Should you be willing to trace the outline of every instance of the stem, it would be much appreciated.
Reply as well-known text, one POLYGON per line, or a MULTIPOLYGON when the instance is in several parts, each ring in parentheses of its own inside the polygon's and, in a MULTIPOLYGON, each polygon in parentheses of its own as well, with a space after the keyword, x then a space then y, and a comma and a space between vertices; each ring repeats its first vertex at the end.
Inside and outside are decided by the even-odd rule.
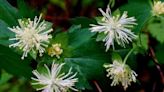
POLYGON ((156 82, 154 82, 152 90, 152 92, 155 92, 156 86, 156 82))
POLYGON ((102 92, 101 88, 100 87, 96 81, 93 81, 93 82, 95 85, 98 91, 98 92, 102 92))
POLYGON ((132 52, 133 52, 134 48, 132 48, 125 57, 123 61, 123 64, 125 64, 128 58, 132 52))
POLYGON ((159 72, 161 77, 161 81, 164 86, 164 76, 159 64, 157 59, 155 55, 155 53, 152 47, 150 47, 150 53, 152 57, 153 61, 156 66, 156 68, 157 68, 159 72))

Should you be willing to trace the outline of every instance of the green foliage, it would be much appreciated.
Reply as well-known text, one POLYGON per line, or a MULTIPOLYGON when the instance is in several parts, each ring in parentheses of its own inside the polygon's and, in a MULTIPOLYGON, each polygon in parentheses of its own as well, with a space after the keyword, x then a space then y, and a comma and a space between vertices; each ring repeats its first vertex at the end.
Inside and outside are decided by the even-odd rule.
POLYGON ((58 6, 62 8, 63 9, 65 9, 65 4, 64 0, 49 0, 49 1, 58 6))
MULTIPOLYGON (((37 67, 38 71, 40 69, 43 73, 46 69, 42 70, 44 64, 51 66, 52 62, 59 63, 65 63, 64 69, 61 71, 68 72, 68 70, 71 66, 73 68, 73 72, 77 72, 78 83, 76 83, 76 87, 81 90, 85 90, 87 89, 92 90, 92 85, 90 85, 93 80, 97 80, 106 81, 105 76, 106 76, 104 67, 102 66, 106 63, 110 63, 114 60, 122 61, 122 60, 127 54, 131 48, 135 49, 134 53, 131 53, 128 58, 126 63, 133 69, 139 68, 137 64, 137 55, 144 54, 149 55, 149 43, 155 42, 148 38, 154 38, 158 41, 150 47, 155 47, 155 53, 158 60, 160 64, 164 64, 164 60, 163 56, 164 48, 164 20, 162 16, 152 17, 152 10, 150 4, 150 0, 130 0, 125 4, 117 9, 112 13, 113 16, 117 15, 121 15, 124 11, 128 11, 128 17, 135 17, 137 21, 137 24, 134 29, 135 34, 138 35, 138 39, 127 46, 127 48, 121 48, 116 46, 116 50, 111 49, 107 52, 105 52, 105 47, 103 42, 96 42, 98 41, 102 41, 106 35, 103 33, 96 35, 96 32, 91 32, 90 28, 90 24, 97 24, 97 21, 94 19, 100 20, 101 17, 96 17, 95 19, 84 17, 79 17, 73 18, 68 21, 74 25, 69 28, 67 32, 52 32, 52 38, 49 45, 46 49, 46 53, 41 57, 39 57, 36 51, 29 52, 31 57, 24 59, 26 60, 21 60, 21 56, 18 50, 13 48, 9 48, 9 44, 14 43, 8 39, 14 37, 14 34, 7 28, 13 26, 17 26, 17 18, 33 18, 37 12, 31 8, 26 4, 24 0, 17 0, 18 10, 14 7, 9 4, 6 0, 0 0, 0 13, 1 11, 0 18, 0 58, 2 59, 0 62, 1 77, 0 82, 0 92, 10 88, 9 92, 21 92, 20 89, 23 83, 27 83, 25 80, 21 80, 19 85, 10 86, 14 84, 7 83, 12 79, 15 79, 15 76, 23 77, 26 79, 30 79, 32 76, 32 69, 37 67), (52 46, 52 45, 57 43, 61 43, 61 49, 63 49, 63 53, 61 54, 60 58, 52 57, 48 55, 48 48, 52 46)), ((65 4, 64 0, 58 1, 60 0, 50 0, 50 2, 55 4, 59 6, 65 10, 65 4)), ((94 0, 87 1, 83 0, 82 3, 84 7, 93 4, 94 0)), ((49 22, 45 22, 47 26, 46 30, 51 29, 53 24, 49 22)), ((115 5, 115 0, 110 0, 111 7, 115 5)), ((102 1, 98 0, 100 3, 95 6, 100 6, 104 4, 102 1)), ((75 4, 78 1, 76 0, 71 1, 75 4)), ((149 64, 153 63, 151 59, 149 64)))
POLYGON ((148 0, 129 0, 129 2, 121 7, 120 10, 121 12, 126 11, 128 11, 128 16, 132 16, 130 17, 134 16, 137 20, 137 25, 134 30, 136 33, 139 33, 143 28, 152 15, 151 12, 151 8, 150 4, 148 0))
POLYGON ((0 85, 2 85, 11 79, 13 76, 3 71, 0 79, 0 85))
POLYGON ((23 76, 27 78, 30 78, 31 77, 31 73, 32 69, 29 65, 29 61, 27 60, 22 61, 20 56, 16 53, 14 52, 10 49, 4 46, 0 45, 0 57, 2 60, 0 62, 0 66, 1 68, 6 70, 8 72, 15 75, 19 76, 23 76))
POLYGON ((148 26, 148 28, 152 36, 157 39, 160 43, 164 43, 164 25, 163 27, 164 23, 164 18, 159 18, 157 19, 153 19, 152 21, 148 26))
POLYGON ((13 75, 9 74, 4 71, 2 72, 2 76, 0 80, 0 92, 22 92, 20 91, 27 92, 33 92, 31 88, 27 88, 29 89, 25 88, 28 87, 27 82, 25 79, 16 79, 13 75), (14 80, 14 82, 12 83, 9 82, 12 81, 14 80))
POLYGON ((72 57, 68 58, 65 58, 65 61, 68 66, 73 67, 73 69, 75 69, 78 74, 79 82, 77 83, 77 87, 81 89, 86 89, 84 88, 90 89, 90 87, 87 81, 87 80, 91 80, 96 79, 99 77, 97 76, 102 77, 104 75, 103 72, 103 64, 108 61, 111 60, 106 56, 109 54, 104 53, 104 48, 102 48, 102 46, 94 41, 95 40, 90 38, 95 34, 91 33, 87 28, 82 29, 76 28, 75 29, 76 25, 75 27, 70 29, 71 32, 69 32, 69 47, 73 48, 72 49, 72 57))
POLYGON ((90 88, 91 87, 86 85, 88 85, 87 80, 91 80, 99 78, 103 76, 104 75, 103 72, 103 65, 104 63, 109 61, 110 60, 107 55, 107 54, 104 53, 104 50, 102 49, 100 49, 100 45, 97 45, 99 44, 93 42, 93 40, 89 40, 91 41, 85 43, 77 48, 73 50, 73 56, 70 58, 65 58, 66 65, 67 63, 71 68, 71 66, 77 71, 79 79, 79 81, 77 85, 78 88, 82 89, 86 88, 90 88), (103 52, 104 54, 102 54, 103 52))
POLYGON ((69 30, 69 46, 73 47, 74 48, 78 47, 84 43, 91 39, 91 37, 95 35, 95 33, 93 33, 87 28, 81 29, 81 27, 79 26, 72 28, 69 30))
POLYGON ((9 26, 4 22, 5 21, 0 20, 0 44, 6 46, 8 46, 11 42, 12 41, 9 41, 9 37, 10 39, 13 35, 14 34, 10 31, 9 30, 7 27, 9 26))
POLYGON ((147 34, 145 34, 141 33, 138 38, 136 42, 137 43, 133 43, 133 48, 135 48, 135 51, 134 51, 136 55, 138 53, 143 54, 147 51, 149 47, 148 44, 149 44, 148 41, 149 39, 147 34))
POLYGON ((67 32, 61 32, 63 33, 59 33, 53 38, 51 42, 52 44, 59 43, 62 45, 62 48, 66 48, 68 45, 68 37, 69 39, 68 34, 67 32))
POLYGON ((94 0, 82 0, 82 2, 83 6, 87 6, 92 4, 94 0))
POLYGON ((117 60, 117 61, 121 61, 122 63, 122 58, 121 57, 118 53, 114 52, 112 54, 112 61, 117 60))
POLYGON ((139 40, 141 48, 145 49, 143 50, 148 50, 148 35, 144 34, 140 34, 140 38, 139 39, 141 40, 139 40))
POLYGON ((90 24, 95 24, 96 22, 96 20, 90 18, 84 17, 76 17, 78 18, 73 18, 69 21, 74 25, 81 25, 83 29, 84 28, 89 27, 90 24))
POLYGON ((26 4, 24 0, 17 0, 17 5, 18 3, 17 7, 18 5, 18 12, 21 16, 21 18, 34 18, 32 17, 36 16, 37 12, 36 14, 36 10, 33 9, 26 4))
POLYGON ((109 5, 112 7, 114 7, 115 3, 115 0, 109 0, 109 5))
POLYGON ((17 22, 16 18, 18 18, 18 10, 12 6, 6 1, 8 0, 0 0, 0 11, 1 15, 0 13, 0 19, 1 19, 7 23, 8 25, 13 26, 15 24, 17 24, 17 22))
POLYGON ((161 44, 157 46, 156 49, 156 56, 160 64, 164 64, 164 57, 163 59, 164 55, 163 57, 164 48, 164 44, 161 44))

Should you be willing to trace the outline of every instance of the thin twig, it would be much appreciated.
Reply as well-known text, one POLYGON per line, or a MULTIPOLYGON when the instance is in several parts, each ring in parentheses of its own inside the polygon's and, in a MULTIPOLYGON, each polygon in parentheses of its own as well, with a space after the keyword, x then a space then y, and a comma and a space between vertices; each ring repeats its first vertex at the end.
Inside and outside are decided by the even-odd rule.
POLYGON ((156 82, 154 82, 152 90, 152 92, 155 92, 156 86, 156 82))
POLYGON ((93 82, 95 85, 98 91, 98 92, 102 92, 101 88, 100 87, 96 81, 93 81, 93 82))
POLYGON ((153 61, 155 64, 160 74, 162 83, 164 86, 164 76, 159 64, 157 59, 155 55, 155 53, 152 47, 150 47, 150 50, 153 61))

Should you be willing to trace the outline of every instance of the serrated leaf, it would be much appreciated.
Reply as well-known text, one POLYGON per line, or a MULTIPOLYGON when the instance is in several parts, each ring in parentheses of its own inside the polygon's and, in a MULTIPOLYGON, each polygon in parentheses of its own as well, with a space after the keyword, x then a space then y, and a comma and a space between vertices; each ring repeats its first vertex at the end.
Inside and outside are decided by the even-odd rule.
POLYGON ((103 69, 104 71, 103 64, 109 61, 110 61, 110 59, 107 52, 106 54, 103 49, 105 48, 102 49, 100 44, 97 43, 93 40, 89 40, 87 41, 79 46, 79 47, 73 50, 72 53, 73 54, 72 57, 68 58, 65 58, 65 61, 68 66, 73 67, 73 69, 78 72, 76 73, 80 73, 81 74, 77 76, 79 76, 79 80, 81 81, 88 80, 85 82, 83 83, 85 84, 81 83, 77 84, 82 86, 79 87, 82 88, 80 87, 84 88, 82 87, 90 88, 90 86, 88 87, 86 87, 87 82, 89 80, 91 80, 99 78, 106 75, 104 74, 103 69), (80 79, 81 78, 83 79, 80 79))
POLYGON ((72 62, 73 60, 69 58, 66 58, 65 61, 66 61, 66 65, 72 67, 73 67, 73 69, 77 72, 78 82, 77 84, 76 82, 76 87, 79 89, 85 90, 86 89, 91 89, 91 86, 89 84, 85 74, 84 71, 81 70, 82 66, 81 68, 77 63, 72 62))

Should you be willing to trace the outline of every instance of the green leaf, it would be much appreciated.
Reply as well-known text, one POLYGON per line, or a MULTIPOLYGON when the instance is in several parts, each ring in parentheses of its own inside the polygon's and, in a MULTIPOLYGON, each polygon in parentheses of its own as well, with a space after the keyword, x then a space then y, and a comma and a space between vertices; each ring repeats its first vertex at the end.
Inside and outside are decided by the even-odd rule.
MULTIPOLYGON (((68 41, 69 39, 68 32, 63 32, 56 34, 52 40, 51 39, 51 43, 50 48, 52 45, 53 44, 58 44, 56 43, 61 44, 61 48, 63 51, 64 52, 60 55, 60 59, 63 59, 65 57, 70 57, 71 53, 70 48, 68 46, 68 41)), ((52 59, 56 58, 54 57, 56 56, 52 57, 52 59)))
POLYGON ((91 37, 95 35, 95 33, 92 33, 88 28, 80 29, 81 28, 77 29, 77 28, 73 30, 71 30, 73 29, 69 30, 69 46, 74 47, 72 48, 76 48, 81 45, 87 41, 91 39, 91 37))
POLYGON ((46 21, 44 21, 44 22, 46 26, 45 30, 42 31, 46 31, 52 28, 53 24, 53 23, 46 21))
POLYGON ((148 43, 149 39, 148 41, 148 35, 142 33, 141 35, 140 33, 140 37, 139 35, 137 42, 133 44, 133 48, 135 48, 135 51, 133 51, 137 54, 138 53, 144 54, 146 50, 147 52, 148 48, 148 43))
POLYGON ((142 47, 146 50, 148 50, 148 35, 144 34, 141 34, 140 37, 140 43, 142 47))
POLYGON ((30 56, 35 60, 36 60, 38 52, 33 50, 29 52, 30 56))
POLYGON ((163 27, 164 23, 164 19, 160 19, 159 22, 155 22, 155 21, 149 24, 148 27, 149 30, 152 36, 157 39, 160 43, 164 43, 164 25, 163 27))
POLYGON ((17 24, 17 18, 19 17, 17 9, 10 5, 7 1, 8 0, 0 0, 0 10, 1 14, 0 15, 0 19, 4 20, 8 25, 12 26, 16 24, 17 24))
POLYGON ((93 0, 82 0, 82 5, 85 7, 91 5, 93 2, 93 0))
POLYGON ((118 53, 114 52, 112 54, 112 61, 117 60, 117 61, 121 61, 122 63, 122 58, 121 57, 118 53))
POLYGON ((161 44, 156 47, 156 52, 155 52, 157 59, 158 60, 160 64, 164 64, 164 58, 163 54, 164 50, 164 44, 161 44))
POLYGON ((92 80, 96 79, 95 80, 104 76, 105 76, 104 72, 102 71, 104 71, 103 64, 109 61, 110 61, 110 59, 109 54, 104 52, 104 48, 101 48, 101 45, 97 43, 93 40, 88 40, 88 41, 82 44, 77 48, 72 51, 73 56, 69 58, 65 58, 65 61, 68 66, 73 67, 74 70, 77 71, 78 75, 79 81, 77 85, 78 88, 83 89, 85 88, 90 89, 90 86, 88 86, 88 80, 92 80), (86 82, 81 82, 81 81, 85 81, 86 82))
POLYGON ((113 8, 115 4, 115 0, 109 0, 109 5, 113 8))
POLYGON ((7 28, 8 26, 4 21, 0 20, 0 44, 6 46, 10 46, 8 45, 12 42, 8 40, 10 39, 9 38, 13 37, 14 34, 7 28))
POLYGON ((21 60, 21 57, 19 55, 8 48, 4 46, 1 46, 0 44, 0 57, 2 60, 0 62, 0 66, 1 68, 6 70, 8 72, 14 75, 21 76, 25 76, 23 77, 30 78, 31 76, 31 72, 32 70, 30 66, 29 67, 29 62, 31 61, 25 60, 21 60))
POLYGON ((0 85, 2 85, 12 78, 13 76, 12 75, 7 73, 4 71, 3 70, 0 80, 0 85))
POLYGON ((36 11, 28 6, 24 0, 17 0, 18 11, 21 16, 21 17, 26 18, 32 18, 36 15, 36 11), (28 11, 28 12, 27 13, 27 11, 28 11))
POLYGON ((60 43, 62 46, 62 48, 67 48, 68 44, 68 37, 69 39, 68 34, 67 32, 61 32, 63 33, 59 33, 56 35, 54 37, 51 41, 51 44, 60 43))
POLYGON ((105 35, 103 31, 101 34, 100 32, 97 36, 96 41, 101 41, 106 37, 106 33, 105 35))
POLYGON ((58 6, 63 9, 65 9, 65 7, 66 9, 64 0, 50 0, 50 2, 58 6))
POLYGON ((89 27, 90 24, 96 24, 97 23, 95 19, 93 19, 85 17, 75 17, 77 18, 73 18, 69 21, 73 24, 76 25, 81 25, 83 29, 84 28, 89 27))
POLYGON ((139 25, 135 26, 134 31, 134 32, 139 33, 143 28, 151 16, 152 16, 151 11, 151 7, 148 0, 129 0, 129 2, 120 8, 120 10, 121 12, 128 11, 128 16, 130 17, 134 16, 137 20, 137 24, 139 25), (138 7, 135 7, 136 6, 138 7))

